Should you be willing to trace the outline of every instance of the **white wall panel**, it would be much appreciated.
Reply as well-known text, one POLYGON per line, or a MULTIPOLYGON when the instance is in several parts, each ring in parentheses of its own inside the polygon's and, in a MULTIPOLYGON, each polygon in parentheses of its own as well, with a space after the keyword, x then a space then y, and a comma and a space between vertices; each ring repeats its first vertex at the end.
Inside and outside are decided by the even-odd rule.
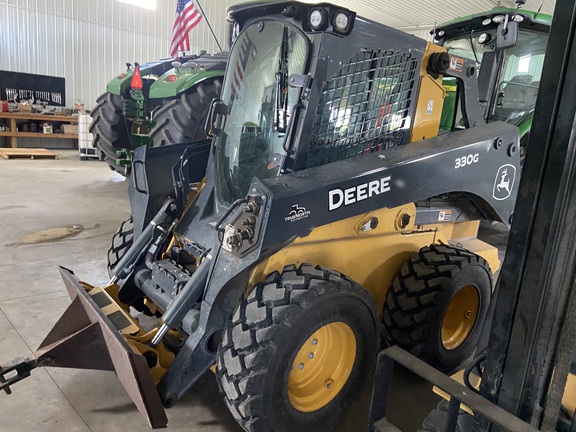
POLYGON ((77 99, 83 100, 89 108, 93 106, 96 99, 105 89, 106 83, 115 75, 125 69, 125 63, 137 61, 142 63, 160 58, 167 57, 176 0, 158 0, 158 7, 155 12, 119 3, 114 0, 0 0, 0 69, 6 70, 66 77, 67 105, 71 106, 77 99))
MULTIPOLYGON (((144 62, 166 57, 173 23, 176 0, 158 0, 157 11, 151 11, 110 0, 0 0, 0 69, 66 77, 67 104, 72 105, 77 98, 83 100, 90 109, 98 96, 104 91, 106 83, 116 74, 123 70, 126 62, 144 62)), ((461 16, 489 9, 499 4, 509 6, 513 4, 513 0, 401 0, 332 0, 339 4, 373 20, 408 32, 428 40, 428 31, 436 24, 461 16)), ((226 49, 227 28, 225 18, 225 8, 239 0, 200 0, 203 8, 222 47, 226 49)), ((213 53, 219 49, 204 19, 190 34, 192 53, 205 49, 213 53)), ((555 0, 544 0, 542 13, 552 13, 555 0)), ((536 10, 541 5, 541 0, 528 0, 525 9, 536 10)), ((318 3, 313 0, 303 0, 309 3, 318 3)))

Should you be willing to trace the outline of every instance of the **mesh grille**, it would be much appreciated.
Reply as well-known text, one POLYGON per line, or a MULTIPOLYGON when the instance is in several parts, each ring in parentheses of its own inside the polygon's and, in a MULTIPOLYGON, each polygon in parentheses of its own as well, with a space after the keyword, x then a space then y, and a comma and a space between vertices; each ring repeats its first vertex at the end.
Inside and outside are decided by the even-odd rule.
POLYGON ((402 144, 405 134, 410 127, 408 115, 415 83, 418 64, 418 59, 409 53, 401 53, 390 51, 366 51, 357 54, 346 64, 341 67, 340 71, 324 84, 314 122, 312 134, 306 161, 306 167, 312 167, 372 152, 402 144))

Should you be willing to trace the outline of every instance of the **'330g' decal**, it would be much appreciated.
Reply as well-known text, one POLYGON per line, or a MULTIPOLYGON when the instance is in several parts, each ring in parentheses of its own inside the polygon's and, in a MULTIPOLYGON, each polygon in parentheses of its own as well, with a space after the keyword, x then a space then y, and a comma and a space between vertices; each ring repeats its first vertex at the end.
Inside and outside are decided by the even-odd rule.
POLYGON ((464 167, 478 162, 479 160, 479 154, 477 153, 475 154, 468 154, 470 155, 460 157, 455 159, 455 169, 463 168, 464 167))

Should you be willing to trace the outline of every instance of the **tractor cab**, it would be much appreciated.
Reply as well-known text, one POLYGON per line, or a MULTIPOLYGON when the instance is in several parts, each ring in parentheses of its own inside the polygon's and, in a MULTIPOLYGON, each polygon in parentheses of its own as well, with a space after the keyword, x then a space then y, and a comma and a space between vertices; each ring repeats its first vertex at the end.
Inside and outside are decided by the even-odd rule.
MULTIPOLYGON (((436 42, 446 48, 449 54, 473 61, 476 65, 476 72, 478 80, 478 94, 484 117, 487 122, 502 121, 519 126, 522 137, 530 130, 545 54, 551 20, 551 16, 527 11, 503 8, 496 8, 486 13, 478 14, 463 18, 441 25, 432 32, 436 42), (508 40, 501 44, 498 32, 502 32, 505 23, 508 40)), ((461 90, 455 78, 444 78, 443 83, 446 94, 440 129, 448 131, 463 128, 462 113, 459 102, 461 90)))

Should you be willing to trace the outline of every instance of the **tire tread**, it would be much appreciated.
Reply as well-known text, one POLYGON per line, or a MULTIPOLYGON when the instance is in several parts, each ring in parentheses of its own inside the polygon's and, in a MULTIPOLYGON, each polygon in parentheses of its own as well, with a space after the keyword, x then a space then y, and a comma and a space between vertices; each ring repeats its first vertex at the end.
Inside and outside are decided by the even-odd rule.
MULTIPOLYGON (((276 272, 268 276, 264 282, 257 285, 249 294, 246 301, 241 302, 225 330, 217 358, 217 377, 222 395, 233 416, 246 431, 268 430, 269 426, 259 411, 261 396, 252 394, 252 389, 257 386, 257 380, 263 379, 267 364, 266 360, 273 356, 276 349, 274 342, 268 337, 270 333, 288 331, 288 326, 284 330, 286 316, 300 312, 312 303, 311 297, 319 294, 312 288, 317 281, 329 291, 346 290, 354 285, 361 288, 360 292, 370 305, 374 303, 370 294, 350 279, 329 269, 304 264, 297 268, 293 265, 286 266, 282 274, 276 272), (343 283, 339 288, 333 283, 335 279, 343 283)), ((373 305, 373 316, 378 317, 375 305, 373 305)))
MULTIPOLYGON (((442 291, 442 284, 445 279, 452 277, 467 266, 476 264, 485 267, 489 272, 489 266, 485 259, 469 251, 462 248, 440 244, 434 244, 423 248, 417 253, 412 254, 409 261, 405 263, 394 282, 385 304, 383 317, 385 342, 389 345, 397 345, 417 356, 424 356, 425 344, 430 336, 431 324, 428 319, 429 311, 434 308, 436 295, 442 291)), ((423 359, 433 363, 433 359, 423 359)))

